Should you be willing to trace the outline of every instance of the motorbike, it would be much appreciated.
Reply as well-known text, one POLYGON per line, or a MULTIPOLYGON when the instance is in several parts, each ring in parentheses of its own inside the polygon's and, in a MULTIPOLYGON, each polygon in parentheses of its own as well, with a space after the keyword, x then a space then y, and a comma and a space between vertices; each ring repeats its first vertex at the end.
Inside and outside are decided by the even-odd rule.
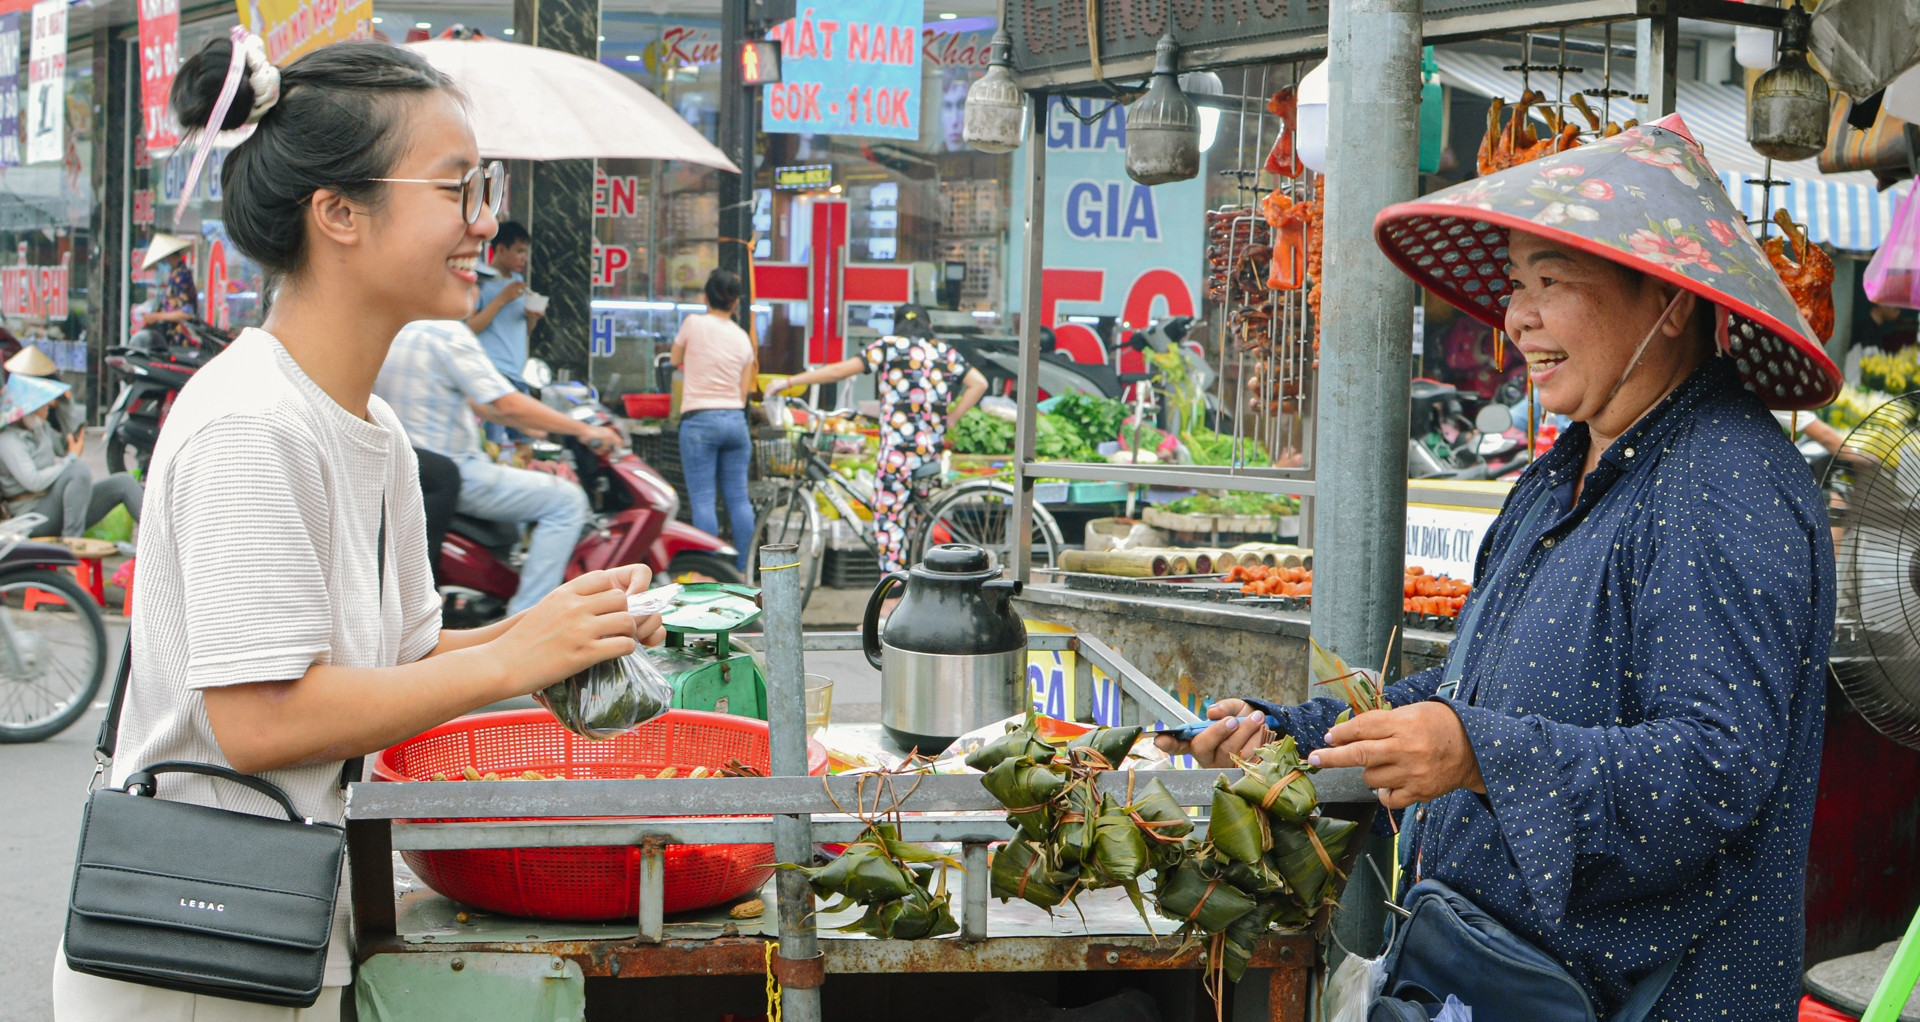
POLYGON ((1410 391, 1410 434, 1408 450, 1408 477, 1414 479, 1484 480, 1501 478, 1519 470, 1531 459, 1524 440, 1513 437, 1512 412, 1497 400, 1480 403, 1482 399, 1461 393, 1455 387, 1429 379, 1414 379, 1410 391), (1479 403, 1477 410, 1470 416, 1467 408, 1479 403))
POLYGON ((65 570, 80 563, 67 546, 27 539, 33 528, 47 521, 41 514, 28 514, 0 523, 0 744, 37 742, 59 734, 87 713, 106 676, 107 638, 102 613, 91 595, 65 570))
MULTIPOLYGON (((744 582, 736 566, 737 550, 719 538, 677 520, 680 501, 670 482, 626 447, 596 451, 573 437, 534 444, 535 455, 571 465, 593 508, 594 520, 576 546, 565 573, 569 579, 589 571, 642 562, 658 575, 677 581, 744 582)), ((455 515, 442 544, 442 580, 443 620, 449 628, 475 627, 501 618, 519 585, 522 525, 455 515)), ((591 425, 612 427, 614 418, 589 387, 563 383, 542 387, 542 400, 565 411, 572 419, 591 425)))
POLYGON ((109 472, 122 471, 140 476, 148 466, 160 430, 180 390, 196 372, 231 343, 232 335, 197 318, 183 322, 188 343, 176 343, 177 335, 164 325, 144 327, 130 337, 126 346, 109 348, 103 363, 121 377, 121 389, 103 424, 107 442, 105 454, 109 472))

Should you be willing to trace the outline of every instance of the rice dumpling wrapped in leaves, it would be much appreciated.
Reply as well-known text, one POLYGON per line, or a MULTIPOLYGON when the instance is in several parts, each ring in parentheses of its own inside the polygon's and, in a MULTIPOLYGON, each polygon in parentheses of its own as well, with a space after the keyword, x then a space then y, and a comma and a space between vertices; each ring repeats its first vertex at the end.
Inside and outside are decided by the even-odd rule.
POLYGON ((1335 866, 1345 852, 1358 827, 1354 822, 1319 816, 1311 820, 1275 826, 1273 834, 1273 846, 1269 862, 1303 906, 1310 911, 1318 908, 1329 896, 1336 877, 1344 879, 1335 866))
POLYGON ((910 896, 915 888, 913 879, 906 869, 889 857, 881 846, 870 841, 851 844, 843 854, 824 866, 810 867, 782 864, 782 868, 796 869, 805 875, 813 891, 822 898, 844 898, 856 903, 869 905, 910 896))
POLYGON ((1224 932, 1223 951, 1225 976, 1236 984, 1242 979, 1258 942, 1268 931, 1278 907, 1278 899, 1257 903, 1253 909, 1230 923, 1224 932))
POLYGON ((1058 816, 1050 844, 1058 861, 1069 866, 1081 864, 1091 857, 1096 818, 1100 811, 1100 797, 1095 787, 1090 781, 1082 779, 1070 782, 1059 803, 1058 816))
POLYGON ((1222 875, 1237 888, 1255 899, 1259 899, 1285 890, 1284 881, 1264 858, 1251 863, 1233 862, 1224 864, 1222 875))
POLYGON ((1147 784, 1144 792, 1131 806, 1132 814, 1136 822, 1146 834, 1150 847, 1157 844, 1176 845, 1194 829, 1192 820, 1160 779, 1156 778, 1147 784))
POLYGON ((964 761, 971 768, 988 772, 1002 762, 1011 759, 1027 758, 1041 764, 1052 763, 1057 751, 1039 736, 1036 716, 1030 712, 1024 724, 968 755, 964 761))
POLYGON ((1058 868, 1049 862, 1043 847, 1033 842, 1016 838, 1002 847, 994 854, 990 871, 990 891, 1003 901, 1019 899, 1050 911, 1065 902, 1076 889, 1080 874, 1078 868, 1058 868))
POLYGON ((859 919, 837 928, 838 932, 858 932, 875 938, 907 940, 933 938, 958 931, 959 927, 951 912, 950 899, 943 879, 939 893, 931 890, 932 869, 915 870, 915 890, 906 897, 869 906, 859 919))
POLYGON ((1159 912, 1164 916, 1210 934, 1223 932, 1233 922, 1254 909, 1256 902, 1227 881, 1218 865, 1204 858, 1188 859, 1160 878, 1155 898, 1159 912))
POLYGON ((1127 885, 1150 870, 1148 843, 1126 808, 1110 796, 1102 798, 1100 813, 1094 822, 1092 852, 1086 865, 1104 886, 1127 885))
POLYGON ((1234 793, 1222 777, 1217 779, 1213 793, 1208 838, 1209 843, 1223 855, 1243 863, 1251 863, 1260 859, 1274 844, 1267 814, 1234 793))
POLYGON ((1317 806, 1317 792, 1309 776, 1315 770, 1299 756, 1294 737, 1287 736, 1262 748, 1255 759, 1239 763, 1245 774, 1231 785, 1231 790, 1248 802, 1263 809, 1280 821, 1295 821, 1307 818, 1317 806))
POLYGON ((1102 766, 1119 769, 1144 730, 1141 726, 1097 728, 1072 740, 1067 747, 1067 754, 1070 760, 1089 765, 1102 766), (1101 762, 1088 763, 1086 755, 1077 751, 1083 749, 1097 753, 1101 762))
POLYGON ((1026 757, 1002 759, 990 769, 982 780, 983 785, 1009 812, 1011 818, 1027 836, 1035 840, 1045 840, 1049 838, 1056 813, 1051 803, 1066 787, 1066 777, 1055 769, 1026 757))

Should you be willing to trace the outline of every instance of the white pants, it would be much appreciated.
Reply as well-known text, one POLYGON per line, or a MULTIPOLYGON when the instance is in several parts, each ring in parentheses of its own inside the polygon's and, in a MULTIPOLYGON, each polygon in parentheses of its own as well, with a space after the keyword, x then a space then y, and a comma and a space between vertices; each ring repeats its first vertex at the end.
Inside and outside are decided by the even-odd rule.
POLYGON ((158 988, 79 973, 68 968, 63 947, 56 954, 52 980, 52 991, 55 1022, 340 1022, 343 987, 324 987, 315 1005, 304 1009, 274 1006, 158 988))

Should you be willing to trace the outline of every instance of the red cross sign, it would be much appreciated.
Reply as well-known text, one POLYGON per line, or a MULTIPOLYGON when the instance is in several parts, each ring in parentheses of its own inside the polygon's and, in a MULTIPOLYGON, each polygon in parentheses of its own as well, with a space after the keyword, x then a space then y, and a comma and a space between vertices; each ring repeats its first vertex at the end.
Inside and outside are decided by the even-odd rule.
POLYGON ((911 300, 912 280, 910 267, 881 263, 851 263, 845 258, 848 239, 848 204, 844 201, 817 201, 812 204, 810 258, 806 263, 756 263, 754 267, 753 296, 756 301, 796 301, 809 303, 808 365, 836 362, 844 358, 844 320, 846 304, 902 304, 911 300))

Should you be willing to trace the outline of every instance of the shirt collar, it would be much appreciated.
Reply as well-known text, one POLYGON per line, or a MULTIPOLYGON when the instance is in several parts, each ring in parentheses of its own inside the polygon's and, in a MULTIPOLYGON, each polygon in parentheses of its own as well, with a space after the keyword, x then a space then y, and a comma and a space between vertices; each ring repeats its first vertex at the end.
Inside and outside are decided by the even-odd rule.
MULTIPOLYGON (((1630 473, 1687 421, 1702 403, 1742 384, 1730 360, 1716 357, 1707 359, 1684 382, 1603 451, 1589 484, 1582 492, 1583 503, 1597 498, 1616 480, 1630 473)), ((1576 476, 1582 468, 1590 440, 1587 423, 1573 423, 1539 463, 1548 487, 1569 497, 1576 476)))

